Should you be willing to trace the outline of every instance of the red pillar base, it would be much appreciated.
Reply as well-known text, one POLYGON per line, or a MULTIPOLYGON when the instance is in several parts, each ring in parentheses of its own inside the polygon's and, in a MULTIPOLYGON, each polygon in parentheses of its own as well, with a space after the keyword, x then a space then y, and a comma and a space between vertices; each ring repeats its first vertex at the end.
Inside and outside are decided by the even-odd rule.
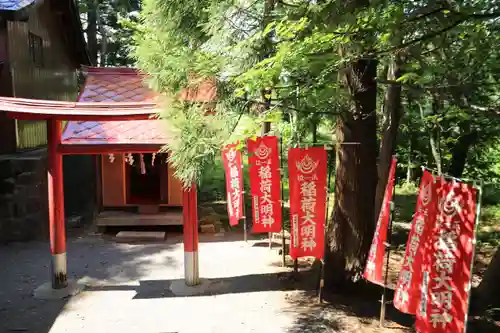
POLYGON ((185 282, 187 286, 192 286, 200 284, 199 272, 198 249, 198 228, 197 205, 197 192, 196 185, 193 184, 191 188, 183 190, 183 225, 184 247, 184 252, 185 282))

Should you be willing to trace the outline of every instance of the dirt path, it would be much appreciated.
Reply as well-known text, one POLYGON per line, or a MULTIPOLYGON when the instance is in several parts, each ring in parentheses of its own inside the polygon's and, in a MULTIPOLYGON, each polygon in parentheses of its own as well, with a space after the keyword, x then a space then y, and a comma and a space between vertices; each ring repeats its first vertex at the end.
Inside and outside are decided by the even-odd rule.
POLYGON ((245 243, 239 240, 241 235, 227 235, 223 237, 202 237, 200 247, 200 272, 206 283, 216 284, 216 288, 200 296, 178 297, 170 290, 170 286, 183 278, 183 248, 179 235, 169 237, 164 244, 125 244, 92 236, 70 239, 68 243, 69 276, 88 285, 85 291, 69 300, 53 301, 34 300, 31 294, 36 287, 47 281, 49 274, 49 264, 48 245, 40 243, 13 244, 0 248, 0 259, 3 269, 0 279, 0 332, 38 332, 42 333, 79 332, 197 333, 210 332, 257 332, 261 333, 298 332, 370 332, 357 317, 341 310, 317 305, 308 296, 313 285, 309 283, 298 285, 289 280, 289 269, 279 267, 280 256, 255 241, 245 243))

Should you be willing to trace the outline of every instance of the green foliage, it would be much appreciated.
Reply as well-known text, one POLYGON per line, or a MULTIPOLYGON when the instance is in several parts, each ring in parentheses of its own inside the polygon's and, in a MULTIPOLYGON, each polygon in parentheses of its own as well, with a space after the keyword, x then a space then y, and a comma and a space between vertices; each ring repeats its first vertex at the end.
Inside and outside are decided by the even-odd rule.
MULTIPOLYGON (((205 119, 189 118, 177 129, 183 143, 170 148, 177 157, 178 175, 188 180, 198 177, 217 154, 217 145, 238 140, 243 143, 247 137, 258 135, 263 121, 272 121, 274 133, 280 133, 286 146, 311 142, 313 128, 322 128, 318 141, 332 143, 336 119, 351 112, 351 92, 355 87, 348 87, 342 78, 348 65, 357 59, 376 59, 379 64, 377 79, 380 111, 389 86, 399 84, 402 88, 402 118, 396 149, 400 166, 416 171, 423 165, 434 167, 439 163, 445 172, 455 168, 460 154, 466 152, 462 176, 493 182, 499 179, 499 157, 500 113, 498 84, 500 39, 498 38, 500 9, 493 1, 460 2, 410 1, 372 1, 369 6, 351 7, 343 1, 330 0, 318 2, 293 0, 274 3, 273 8, 268 8, 269 0, 145 0, 140 23, 135 36, 137 65, 150 76, 150 84, 157 91, 174 99, 183 88, 208 77, 216 79, 218 87, 218 114, 215 125, 211 125, 212 118, 205 119), (401 60, 401 75, 393 80, 387 78, 387 66, 394 64, 396 57, 401 60), (474 137, 464 147, 460 148, 466 137, 474 137), (270 98, 270 105, 263 105, 263 98, 270 98), (431 150, 431 138, 436 146, 436 153, 431 150), (231 132, 237 122, 243 125, 231 132)), ((418 172, 413 172, 412 182, 418 179, 418 172)))

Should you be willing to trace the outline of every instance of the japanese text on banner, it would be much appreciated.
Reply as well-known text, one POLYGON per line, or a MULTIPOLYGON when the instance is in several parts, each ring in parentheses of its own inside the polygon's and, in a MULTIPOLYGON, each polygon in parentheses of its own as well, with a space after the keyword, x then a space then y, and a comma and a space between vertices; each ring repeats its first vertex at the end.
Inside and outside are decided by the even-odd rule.
POLYGON ((223 151, 223 159, 226 176, 226 192, 229 221, 231 226, 237 225, 240 219, 243 218, 243 184, 242 161, 241 152, 236 149, 236 143, 225 147, 223 151))
POLYGON ((259 137, 255 140, 248 140, 248 145, 250 169, 250 183, 252 196, 253 226, 253 232, 257 233, 264 232, 277 232, 281 231, 282 220, 281 209, 280 176, 278 149, 278 139, 274 136, 259 137))
POLYGON ((395 292, 394 301, 394 306, 403 313, 416 314, 419 308, 420 301, 426 294, 421 292, 427 288, 426 282, 428 278, 426 271, 429 264, 428 253, 431 243, 430 235, 435 219, 437 207, 437 195, 436 191, 440 180, 435 180, 432 174, 425 170, 421 180, 420 190, 417 201, 415 213, 409 234, 402 268, 400 272, 395 292))
POLYGON ((316 147, 307 149, 297 148, 290 149, 288 154, 290 191, 291 240, 290 245, 290 254, 293 259, 309 256, 322 259, 324 250, 324 232, 325 224, 326 196, 327 158, 326 151, 321 147, 316 147))
POLYGON ((418 332, 441 333, 464 332, 466 324, 471 274, 470 269, 473 257, 473 246, 476 211, 476 190, 468 185, 457 182, 443 181, 438 191, 439 198, 437 219, 432 234, 432 247, 429 253, 430 259, 428 285, 425 300, 422 300, 422 311, 417 313, 416 328, 418 332))

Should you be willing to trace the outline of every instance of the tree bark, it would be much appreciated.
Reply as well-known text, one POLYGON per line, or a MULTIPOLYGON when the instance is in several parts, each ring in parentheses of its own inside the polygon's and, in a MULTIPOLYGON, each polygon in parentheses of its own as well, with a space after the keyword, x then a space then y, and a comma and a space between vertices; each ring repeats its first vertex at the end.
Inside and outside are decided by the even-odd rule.
MULTIPOLYGON (((386 92, 383 123, 382 128, 383 133, 380 148, 378 167, 377 169, 378 177, 375 200, 375 212, 374 219, 377 220, 382 204, 388 179, 391 162, 392 157, 395 151, 399 124, 402 115, 401 98, 401 85, 389 85, 386 92)), ((400 57, 397 55, 392 63, 387 76, 389 80, 396 81, 402 74, 400 57)))
POLYGON ((483 278, 477 289, 477 293, 475 296, 478 306, 483 308, 488 307, 496 307, 500 306, 500 300, 498 296, 500 293, 500 252, 497 248, 497 250, 485 273, 483 278))
POLYGON ((327 230, 327 249, 325 257, 325 288, 334 289, 356 279, 363 268, 374 231, 374 218, 375 194, 377 178, 376 163, 376 103, 377 89, 375 80, 378 62, 374 59, 359 59, 346 69, 344 79, 348 86, 352 100, 351 111, 345 113, 337 119, 336 137, 338 142, 337 153, 337 161, 334 196, 335 202, 332 217, 327 230))
POLYGON ((87 35, 87 44, 88 46, 90 59, 93 65, 97 65, 98 52, 97 31, 97 0, 87 0, 87 27, 86 31, 87 35))
MULTIPOLYGON (((429 141, 431 149, 432 154, 434 158, 438 174, 441 175, 442 173, 442 160, 441 156, 440 135, 440 131, 439 124, 436 122, 433 126, 430 135, 430 141, 429 141)), ((432 107, 432 115, 435 116, 439 114, 440 104, 437 96, 433 96, 432 107)))
POLYGON ((466 163, 469 150, 476 142, 478 138, 478 134, 476 131, 472 131, 462 136, 461 135, 452 149, 452 157, 450 166, 448 172, 451 176, 459 178, 461 177, 465 168, 466 163))

